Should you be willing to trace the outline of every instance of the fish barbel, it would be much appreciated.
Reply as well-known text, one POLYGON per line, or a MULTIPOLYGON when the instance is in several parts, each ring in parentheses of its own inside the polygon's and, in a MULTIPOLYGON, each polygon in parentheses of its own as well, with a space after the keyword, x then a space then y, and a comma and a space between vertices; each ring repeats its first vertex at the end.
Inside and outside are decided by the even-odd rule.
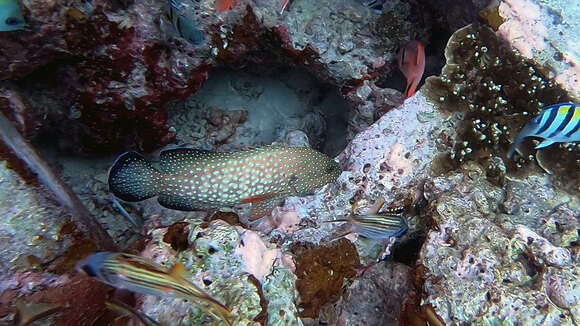
POLYGON ((158 196, 158 201, 162 206, 172 209, 187 211, 209 209, 216 209, 243 203, 252 203, 252 221, 270 213, 275 202, 287 196, 298 196, 310 193, 315 189, 335 181, 341 173, 338 163, 324 154, 310 148, 302 147, 265 146, 234 152, 210 152, 184 148, 164 151, 160 154, 160 166, 157 170, 138 153, 130 152, 121 155, 114 164, 109 173, 109 186, 112 193, 123 200, 132 202, 158 196))
POLYGON ((83 271, 90 276, 104 283, 117 288, 125 289, 143 294, 148 294, 158 296, 167 296, 184 298, 190 300, 194 303, 205 303, 200 307, 206 312, 219 319, 223 319, 228 325, 232 326, 229 316, 231 315, 230 309, 213 298, 202 289, 189 281, 186 276, 186 271, 183 265, 178 262, 169 270, 144 258, 126 253, 96 252, 78 263, 77 269, 83 271))

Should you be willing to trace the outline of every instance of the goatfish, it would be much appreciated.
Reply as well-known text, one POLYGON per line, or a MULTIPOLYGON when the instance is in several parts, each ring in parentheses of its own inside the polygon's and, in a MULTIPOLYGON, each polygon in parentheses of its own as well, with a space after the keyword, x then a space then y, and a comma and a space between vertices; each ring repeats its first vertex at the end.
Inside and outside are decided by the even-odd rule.
POLYGON ((203 37, 201 31, 195 26, 194 22, 194 18, 191 12, 189 12, 180 0, 169 0, 169 15, 173 26, 179 35, 194 45, 200 45, 203 41, 203 37))
POLYGON ((205 312, 217 318, 225 321, 228 325, 232 326, 229 318, 231 314, 230 309, 210 296, 204 290, 187 280, 185 267, 178 261, 170 270, 141 257, 125 253, 103 252, 96 252, 78 263, 77 269, 98 280, 113 287, 143 294, 184 298, 194 303, 198 303, 205 312))
POLYGON ((404 94, 407 98, 412 96, 415 92, 424 72, 425 66, 425 52, 422 43, 418 41, 411 41, 400 48, 398 55, 398 64, 399 68, 406 78, 407 82, 404 94))
POLYGON ((271 212, 275 203, 288 196, 298 196, 310 193, 315 189, 335 181, 341 173, 338 163, 324 154, 310 148, 302 147, 265 146, 234 152, 210 152, 184 148, 161 151, 159 169, 154 168, 143 156, 135 152, 127 152, 118 158, 109 172, 109 187, 111 192, 120 199, 131 202, 141 201, 158 195, 158 203, 167 208, 184 211, 214 209, 246 203, 252 203, 251 222, 271 212))
POLYGON ((19 30, 23 29, 26 25, 21 8, 19 7, 18 0, 0 0, 0 31, 12 31, 19 30))
POLYGON ((405 218, 402 214, 380 215, 354 215, 350 214, 347 219, 339 219, 328 221, 326 222, 347 222, 351 224, 351 230, 347 233, 336 238, 341 237, 352 232, 356 233, 366 238, 374 240, 383 240, 392 237, 401 237, 408 229, 408 225, 405 218))
POLYGON ((519 155, 518 148, 525 138, 530 137, 537 137, 544 140, 534 148, 538 149, 545 148, 555 143, 564 142, 576 142, 580 141, 580 107, 574 103, 561 103, 545 107, 536 118, 527 123, 518 135, 508 150, 507 157, 511 159, 517 150, 519 155))

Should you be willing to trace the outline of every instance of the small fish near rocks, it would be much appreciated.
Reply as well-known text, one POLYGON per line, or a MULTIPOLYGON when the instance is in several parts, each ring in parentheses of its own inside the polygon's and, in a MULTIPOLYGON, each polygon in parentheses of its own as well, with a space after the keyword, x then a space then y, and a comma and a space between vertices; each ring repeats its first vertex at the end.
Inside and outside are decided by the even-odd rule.
POLYGON ((406 78, 407 82, 404 93, 406 98, 413 96, 421 79, 425 69, 425 53, 423 44, 418 41, 411 41, 401 47, 398 53, 398 64, 399 68, 406 78))
POLYGON ((192 283, 188 280, 186 268, 178 261, 169 271, 164 267, 144 258, 126 253, 106 252, 96 252, 82 260, 77 264, 76 268, 99 281, 114 287, 131 291, 142 294, 180 298, 184 298, 196 304, 200 304, 200 308, 216 318, 225 321, 227 325, 232 326, 230 319, 231 313, 229 308, 212 297, 200 287, 192 283))
POLYGON ((201 30, 195 26, 195 22, 194 17, 190 8, 186 6, 179 0, 169 0, 169 15, 172 23, 179 36, 185 39, 194 45, 199 45, 203 43, 203 36, 201 30))
POLYGON ((510 147, 507 154, 507 158, 513 158, 516 151, 525 138, 530 137, 537 137, 544 140, 534 148, 538 149, 545 148, 555 143, 564 142, 576 142, 580 141, 580 106, 573 103, 561 103, 545 107, 537 117, 526 124, 510 147))
POLYGON ((185 148, 163 151, 160 155, 160 164, 159 169, 154 168, 143 156, 135 152, 127 152, 118 158, 109 172, 109 190, 120 199, 131 202, 141 201, 156 196, 160 204, 167 208, 184 211, 214 209, 245 203, 252 203, 251 222, 272 212, 274 203, 286 197, 305 195, 320 187, 333 182, 339 177, 341 170, 337 162, 321 152, 305 147, 264 146, 235 152, 211 152, 185 148))

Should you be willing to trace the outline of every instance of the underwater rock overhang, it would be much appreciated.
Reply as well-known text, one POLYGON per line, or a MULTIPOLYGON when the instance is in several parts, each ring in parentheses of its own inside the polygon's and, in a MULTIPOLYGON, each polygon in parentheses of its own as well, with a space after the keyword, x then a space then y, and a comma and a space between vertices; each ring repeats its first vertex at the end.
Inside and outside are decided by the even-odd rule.
MULTIPOLYGON (((14 81, 5 84, 6 90, 20 95, 19 111, 14 111, 16 97, 3 93, 2 109, 31 138, 43 133, 54 134, 59 140, 59 146, 72 152, 109 153, 132 147, 150 151, 174 140, 174 134, 167 126, 167 102, 186 98, 197 91, 214 67, 229 67, 237 69, 250 65, 287 65, 303 67, 324 81, 332 81, 323 65, 317 63, 318 53, 310 46, 298 51, 292 47, 287 28, 283 26, 266 27, 258 20, 249 5, 240 23, 234 26, 227 40, 220 37, 218 24, 211 27, 213 45, 205 49, 195 49, 196 55, 192 56, 190 45, 167 44, 146 15, 139 15, 122 24, 109 18, 116 14, 125 17, 137 10, 157 16, 161 7, 144 8, 138 4, 124 8, 97 2, 92 13, 79 19, 67 18, 66 27, 43 30, 39 21, 31 20, 31 26, 36 33, 23 33, 21 38, 11 35, 0 35, 9 46, 5 49, 7 62, 26 62, 25 69, 12 66, 2 79, 14 81), (34 44, 45 44, 47 39, 58 45, 56 53, 45 50, 47 46, 38 46, 34 44), (210 49, 219 49, 215 58, 211 59, 210 49), (28 57, 18 59, 23 52, 28 57), (43 94, 39 95, 37 89, 43 89, 43 94)), ((48 20, 48 25, 58 23, 48 20)))

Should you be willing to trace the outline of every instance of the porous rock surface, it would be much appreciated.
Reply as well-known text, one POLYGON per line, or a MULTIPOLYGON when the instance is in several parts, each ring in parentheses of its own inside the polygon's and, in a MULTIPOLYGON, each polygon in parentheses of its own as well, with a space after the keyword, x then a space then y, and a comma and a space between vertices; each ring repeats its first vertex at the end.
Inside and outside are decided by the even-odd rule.
POLYGON ((580 262, 578 258, 578 234, 580 210, 579 199, 555 189, 543 176, 537 175, 521 180, 508 178, 504 190, 487 182, 485 170, 477 164, 468 163, 458 171, 428 181, 425 185, 425 195, 431 202, 433 217, 437 221, 438 228, 429 232, 420 253, 419 264, 423 264, 429 271, 425 283, 425 303, 432 305, 439 316, 449 325, 509 322, 524 325, 570 325, 578 323, 580 262))
MULTIPOLYGON (((268 249, 259 237, 251 231, 232 226, 221 220, 216 220, 202 226, 196 221, 183 221, 187 242, 183 245, 184 250, 176 251, 165 236, 172 228, 158 228, 149 232, 152 238, 142 253, 143 256, 163 265, 170 266, 179 261, 183 262, 188 272, 190 281, 201 287, 217 300, 229 307, 232 312, 232 322, 236 325, 259 325, 265 322, 269 325, 283 325, 296 320, 296 308, 293 303, 294 299, 294 284, 295 276, 282 265, 280 251, 275 248, 268 249)), ((139 304, 140 310, 164 324, 173 324, 177 320, 191 324, 208 323, 225 325, 225 322, 216 320, 201 311, 199 307, 181 299, 163 298, 152 296, 143 296, 139 304)))

